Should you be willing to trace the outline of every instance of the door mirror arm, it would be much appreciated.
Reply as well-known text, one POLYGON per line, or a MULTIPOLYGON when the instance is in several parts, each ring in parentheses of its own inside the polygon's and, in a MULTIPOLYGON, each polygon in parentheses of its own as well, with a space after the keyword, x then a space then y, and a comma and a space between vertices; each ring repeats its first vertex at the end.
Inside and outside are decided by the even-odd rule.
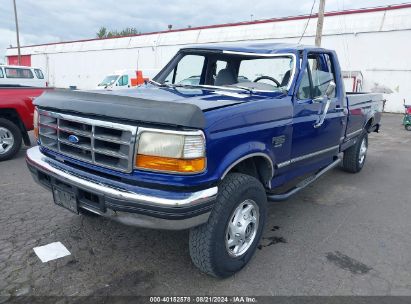
POLYGON ((322 113, 314 124, 313 126, 314 128, 318 128, 322 126, 325 120, 326 116, 328 112, 331 101, 332 100, 327 97, 325 97, 327 101, 326 101, 323 112, 322 113))
POLYGON ((320 97, 313 99, 313 102, 319 102, 324 103, 325 101, 324 111, 323 109, 322 113, 314 124, 313 126, 314 128, 318 128, 322 126, 324 122, 329 109, 331 103, 331 99, 330 98, 334 92, 335 90, 336 84, 332 81, 331 81, 328 86, 326 91, 323 97, 320 97))

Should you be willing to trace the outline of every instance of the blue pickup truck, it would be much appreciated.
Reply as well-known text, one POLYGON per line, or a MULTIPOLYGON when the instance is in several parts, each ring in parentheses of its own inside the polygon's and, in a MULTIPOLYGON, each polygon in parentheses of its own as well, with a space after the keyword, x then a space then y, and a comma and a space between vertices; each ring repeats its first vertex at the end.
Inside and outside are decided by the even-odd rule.
POLYGON ((377 94, 351 94, 345 92, 336 52, 327 49, 291 44, 236 44, 199 46, 181 49, 152 81, 132 90, 105 92, 57 90, 47 93, 36 99, 35 131, 39 145, 27 151, 26 162, 36 181, 52 192, 55 203, 75 213, 85 215, 99 215, 130 225, 159 229, 189 229, 189 250, 194 264, 203 272, 218 277, 230 276, 245 266, 253 255, 260 240, 267 214, 267 202, 283 201, 313 182, 322 175, 339 164, 347 172, 358 173, 364 165, 368 146, 368 133, 379 131, 383 97, 377 94))

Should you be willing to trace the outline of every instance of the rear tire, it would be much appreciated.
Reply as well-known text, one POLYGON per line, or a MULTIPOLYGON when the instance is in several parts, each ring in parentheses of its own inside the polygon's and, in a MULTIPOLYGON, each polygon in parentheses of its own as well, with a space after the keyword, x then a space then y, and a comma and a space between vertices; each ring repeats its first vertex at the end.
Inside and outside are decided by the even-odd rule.
POLYGON ((348 172, 352 173, 356 173, 360 172, 363 167, 365 163, 368 146, 368 133, 363 133, 358 139, 356 143, 344 152, 343 161, 343 169, 348 172))
POLYGON ((12 122, 4 118, 0 118, 0 161, 8 160, 16 155, 20 149, 22 144, 22 135, 20 129, 12 122))
POLYGON ((411 131, 411 125, 405 125, 405 129, 408 131, 411 131))
POLYGON ((213 276, 222 278, 229 277, 243 268, 251 259, 259 243, 264 227, 267 210, 267 200, 265 190, 262 184, 256 178, 243 174, 237 173, 227 174, 225 179, 220 183, 218 195, 213 209, 207 223, 190 230, 189 241, 189 248, 191 257, 194 264, 203 272, 213 276))

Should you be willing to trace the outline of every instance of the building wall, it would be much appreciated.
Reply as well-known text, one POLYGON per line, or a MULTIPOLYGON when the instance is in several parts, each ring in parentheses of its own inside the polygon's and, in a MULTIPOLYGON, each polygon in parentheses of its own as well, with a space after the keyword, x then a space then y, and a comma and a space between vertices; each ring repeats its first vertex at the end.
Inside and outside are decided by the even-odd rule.
MULTIPOLYGON (((25 66, 31 66, 31 55, 24 55, 20 57, 20 65, 25 66)), ((8 56, 7 59, 7 64, 10 65, 18 65, 18 55, 14 55, 16 56, 8 56)))
POLYGON ((326 36, 321 43, 326 48, 332 48, 336 50, 343 70, 352 71, 358 70, 362 72, 364 78, 363 91, 370 91, 376 86, 385 86, 391 89, 393 93, 384 95, 386 101, 385 111, 390 112, 404 112, 403 102, 411 104, 411 58, 409 54, 411 49, 411 40, 406 37, 411 37, 411 29, 400 31, 363 33, 330 36, 326 36))
MULTIPOLYGON (((58 87, 76 86, 81 89, 93 89, 105 75, 120 69, 141 69, 147 77, 153 77, 156 73, 181 47, 198 44, 228 42, 233 43, 244 42, 298 42, 308 21, 307 29, 300 43, 313 45, 317 19, 311 18, 293 17, 291 18, 228 26, 202 28, 183 31, 175 31, 128 37, 44 45, 22 48, 22 54, 31 54, 31 65, 42 67, 48 75, 50 85, 58 87)), ((343 70, 360 70, 364 77, 363 91, 371 90, 374 86, 388 86, 394 93, 386 95, 386 111, 395 112, 402 112, 404 99, 411 105, 411 57, 409 53, 411 46, 411 4, 397 9, 377 10, 359 13, 328 14, 325 19, 322 44, 326 48, 336 49, 343 70)), ((8 49, 7 56, 15 55, 16 49, 8 49)))

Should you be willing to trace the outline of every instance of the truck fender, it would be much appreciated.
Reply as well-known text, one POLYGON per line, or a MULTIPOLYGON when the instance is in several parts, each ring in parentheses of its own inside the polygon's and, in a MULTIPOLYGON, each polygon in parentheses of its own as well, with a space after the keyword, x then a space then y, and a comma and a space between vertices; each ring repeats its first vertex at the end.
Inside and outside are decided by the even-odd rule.
POLYGON ((265 160, 265 162, 268 166, 268 171, 267 175, 265 179, 266 184, 269 184, 274 175, 274 164, 273 159, 270 155, 270 151, 269 151, 264 143, 258 142, 248 142, 236 147, 227 154, 220 163, 220 165, 217 170, 221 180, 226 176, 228 172, 232 169, 238 164, 247 159, 255 157, 260 157, 265 160))
POLYGON ((23 141, 26 146, 31 146, 31 142, 28 133, 24 124, 20 117, 19 113, 14 109, 8 108, 7 109, 3 108, 1 109, 0 110, 0 117, 4 118, 11 121, 12 122, 20 129, 22 135, 23 141))
POLYGON ((367 115, 364 126, 363 127, 364 131, 367 131, 365 132, 370 133, 374 131, 376 126, 374 124, 375 118, 373 114, 368 114, 370 115, 367 115))

